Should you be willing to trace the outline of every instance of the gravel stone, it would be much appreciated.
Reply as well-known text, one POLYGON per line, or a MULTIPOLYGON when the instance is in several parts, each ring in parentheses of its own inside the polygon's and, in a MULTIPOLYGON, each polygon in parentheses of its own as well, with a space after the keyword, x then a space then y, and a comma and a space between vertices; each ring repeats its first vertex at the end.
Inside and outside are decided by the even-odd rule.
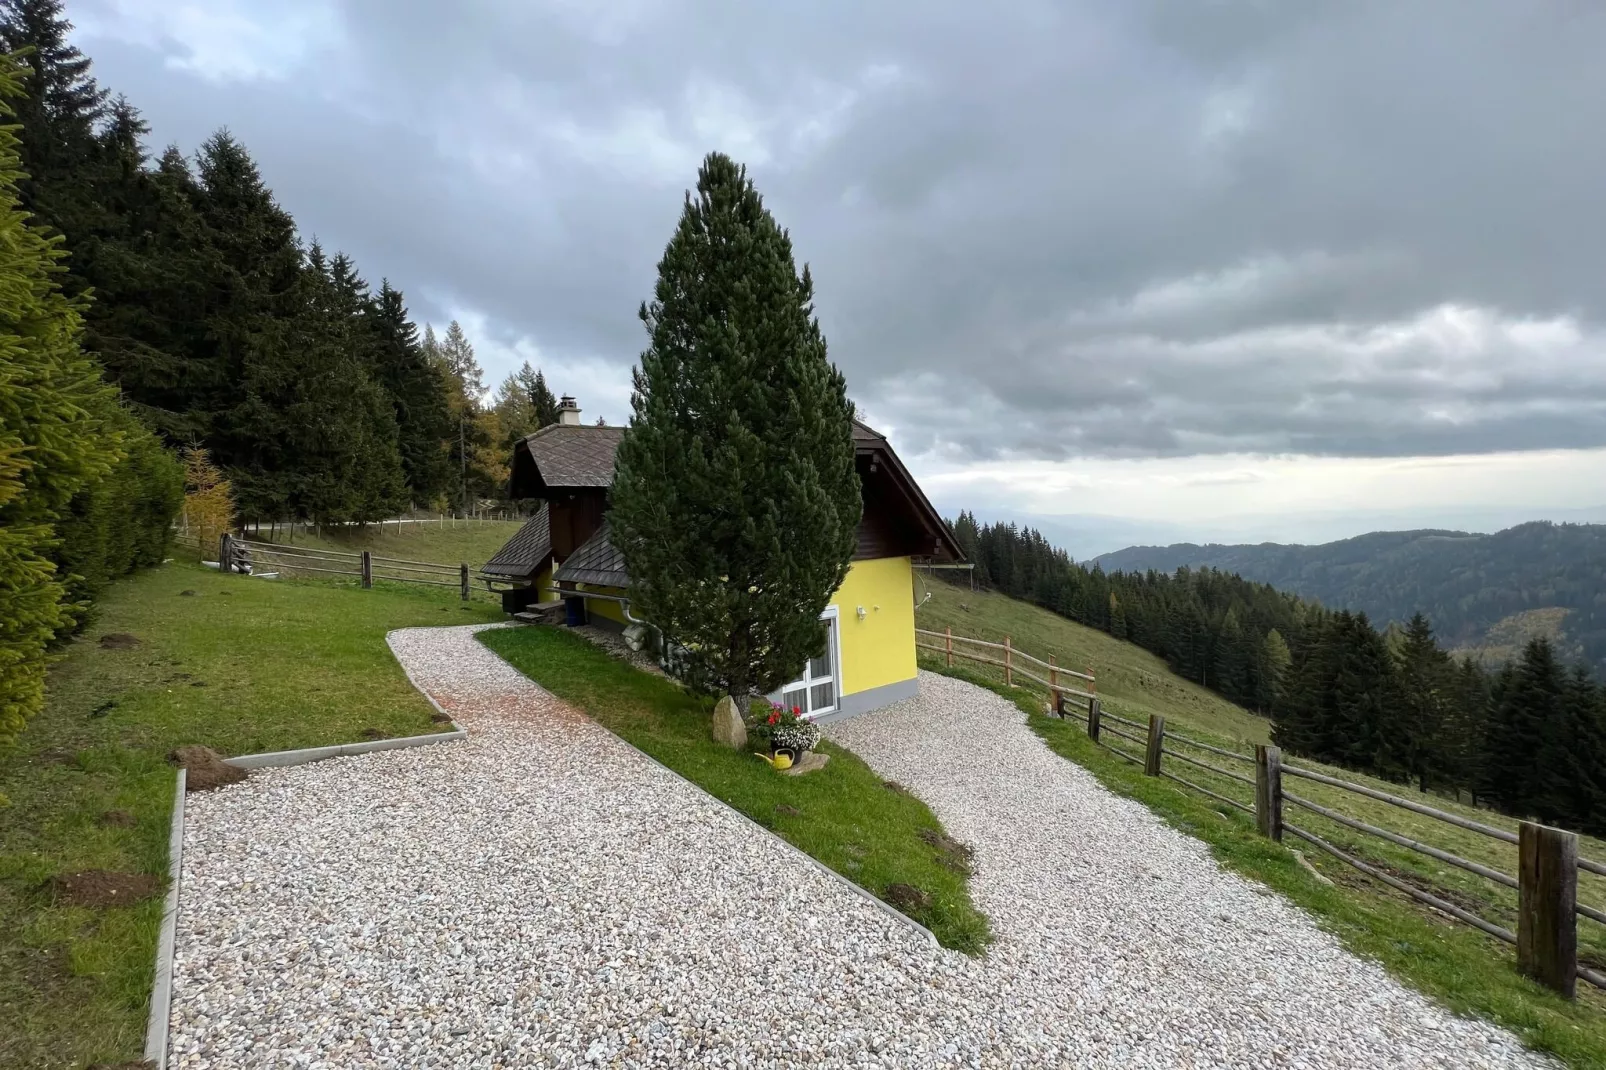
POLYGON ((708 795, 665 771, 507 666, 473 639, 474 627, 396 631, 389 642, 412 679, 469 731, 468 740, 257 771, 249 780, 187 802, 170 1067, 565 1067, 610 1066, 1547 1067, 1494 1027, 1454 1018, 1346 953, 1293 908, 1213 866, 1201 848, 1041 747, 1009 703, 961 683, 923 674, 921 696, 829 731, 934 806, 954 838, 973 848, 974 890, 1000 937, 983 960, 940 950, 708 795))

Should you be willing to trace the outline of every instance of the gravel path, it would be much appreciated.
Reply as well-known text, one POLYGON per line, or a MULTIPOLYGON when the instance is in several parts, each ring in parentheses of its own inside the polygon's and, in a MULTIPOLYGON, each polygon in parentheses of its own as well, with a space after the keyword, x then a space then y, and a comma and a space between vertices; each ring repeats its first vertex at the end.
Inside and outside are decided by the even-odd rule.
POLYGON ((977 848, 976 893, 1001 937, 984 961, 942 951, 707 795, 652 763, 508 667, 473 639, 473 627, 393 632, 390 644, 415 681, 470 731, 469 741, 258 771, 247 782, 188 800, 170 1067, 796 1066, 1542 1067, 1496 1029, 1451 1018, 1347 955, 1293 910, 1215 869, 1199 845, 1165 829, 1144 809, 1106 794, 1080 769, 1050 755, 997 696, 939 677, 923 677, 921 697, 830 730, 932 803, 953 834, 977 848))
POLYGON ((827 735, 927 801, 951 835, 975 849, 974 897, 999 934, 986 966, 1036 990, 1056 992, 1081 1037, 1095 1037, 1115 1065, 1262 1067, 1549 1067, 1554 1063, 1525 1050, 1510 1034, 1486 1023, 1457 1018, 1391 979, 1379 966, 1356 958, 1287 901, 1217 866, 1202 843, 1168 827, 1143 805, 1108 792, 1084 769, 1055 755, 1028 729, 1014 704, 969 683, 922 671, 920 696, 828 728, 827 735))

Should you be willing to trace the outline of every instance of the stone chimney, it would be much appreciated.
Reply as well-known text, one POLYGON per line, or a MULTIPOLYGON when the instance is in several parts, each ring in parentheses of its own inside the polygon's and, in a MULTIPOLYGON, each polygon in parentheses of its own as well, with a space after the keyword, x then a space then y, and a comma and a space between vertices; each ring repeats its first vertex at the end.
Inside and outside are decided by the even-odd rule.
POLYGON ((564 425, 573 425, 577 426, 581 424, 580 409, 576 401, 572 396, 565 395, 560 398, 559 407, 559 424, 564 425))

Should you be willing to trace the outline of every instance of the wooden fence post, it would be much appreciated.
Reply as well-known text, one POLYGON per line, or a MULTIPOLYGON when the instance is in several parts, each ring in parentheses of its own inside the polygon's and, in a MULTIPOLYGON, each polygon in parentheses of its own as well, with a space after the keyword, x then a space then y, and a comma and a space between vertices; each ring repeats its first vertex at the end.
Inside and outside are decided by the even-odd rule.
POLYGON ((372 574, 371 551, 363 549, 361 557, 361 585, 364 589, 372 588, 372 574))
POLYGON ((1258 832, 1275 841, 1282 841, 1283 835, 1280 747, 1256 744, 1255 749, 1256 779, 1255 790, 1255 815, 1258 832))
POLYGON ((1521 972, 1572 1000, 1575 994, 1577 963, 1576 915, 1577 836, 1573 833, 1531 822, 1522 822, 1519 831, 1519 893, 1518 956, 1521 972))
POLYGON ((1057 663, 1054 655, 1050 654, 1048 658, 1050 677, 1050 685, 1051 689, 1057 686, 1058 682, 1057 677, 1057 663))
POLYGON ((462 563, 460 566, 460 583, 461 599, 467 602, 470 598, 470 588, 469 567, 467 563, 462 563))
POLYGON ((1159 776, 1161 769, 1164 734, 1164 717, 1151 713, 1150 718, 1144 771, 1147 776, 1159 776))
POLYGON ((1013 686, 1012 669, 1012 658, 1011 637, 1006 635, 1004 641, 1004 666, 1006 686, 1013 686))
POLYGON ((1089 701, 1087 730, 1090 739, 1095 743, 1100 742, 1101 720, 1101 709, 1099 700, 1095 697, 1089 701))
POLYGON ((953 656, 952 633, 951 627, 945 628, 946 644, 946 664, 950 669, 953 665, 953 656))

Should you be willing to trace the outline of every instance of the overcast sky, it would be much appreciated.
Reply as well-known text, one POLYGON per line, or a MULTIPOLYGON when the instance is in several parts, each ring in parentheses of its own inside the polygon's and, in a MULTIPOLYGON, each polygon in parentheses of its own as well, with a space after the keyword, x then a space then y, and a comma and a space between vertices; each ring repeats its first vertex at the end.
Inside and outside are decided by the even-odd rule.
POLYGON ((421 319, 463 321, 493 382, 527 358, 592 416, 627 417, 628 373, 645 340, 637 315, 702 154, 718 148, 743 161, 815 277, 821 323, 863 415, 888 434, 940 508, 1043 523, 1081 557, 1139 539, 1326 539, 1384 526, 1490 526, 1528 517, 1606 518, 1606 5, 1589 0, 1116 0, 982 5, 941 0, 611 0, 284 0, 67 0, 99 80, 143 108, 157 142, 194 146, 225 124, 246 143, 305 235, 353 255, 371 282, 388 275, 421 319))

